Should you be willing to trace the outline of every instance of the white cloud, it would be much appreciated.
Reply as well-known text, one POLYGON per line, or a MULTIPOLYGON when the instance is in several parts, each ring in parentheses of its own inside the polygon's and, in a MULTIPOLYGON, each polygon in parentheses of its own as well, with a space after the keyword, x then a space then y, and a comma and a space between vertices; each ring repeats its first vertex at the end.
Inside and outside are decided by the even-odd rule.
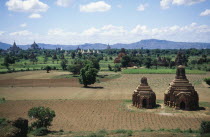
POLYGON ((210 9, 206 9, 206 10, 200 13, 200 16, 209 16, 210 14, 210 9))
POLYGON ((164 9, 165 9, 169 8, 170 2, 171 4, 172 0, 161 0, 160 2, 160 6, 164 9))
POLYGON ((99 1, 97 2, 93 2, 86 5, 80 5, 80 11, 83 12, 103 12, 107 11, 111 9, 111 5, 108 4, 103 1, 99 1))
POLYGON ((206 1, 204 0, 173 0, 172 4, 179 5, 192 5, 198 3, 206 1))
POLYGON ((131 33, 136 34, 146 34, 150 31, 147 29, 147 26, 143 25, 144 26, 140 25, 138 25, 133 29, 132 28, 131 33))
POLYGON ((53 36, 65 36, 76 35, 76 33, 72 32, 67 32, 62 29, 58 28, 54 28, 56 29, 51 29, 48 31, 48 35, 53 36))
POLYGON ((161 0, 160 3, 161 8, 166 9, 170 7, 170 5, 191 5, 202 2, 207 1, 205 0, 161 0))
POLYGON ((38 0, 23 0, 25 1, 21 0, 10 0, 6 2, 6 6, 8 7, 8 10, 20 12, 44 12, 48 10, 49 6, 46 4, 38 0))
POLYGON ((0 31, 0 35, 3 35, 5 32, 6 31, 0 31))
POLYGON ((137 8, 138 11, 144 11, 148 6, 148 4, 140 4, 137 8))
POLYGON ((91 36, 99 33, 100 31, 100 30, 93 27, 91 28, 86 30, 82 32, 82 35, 91 36))
POLYGON ((71 5, 74 1, 75 0, 57 0, 56 3, 56 5, 63 7, 67 7, 71 5))
POLYGON ((114 26, 110 24, 111 25, 106 25, 101 28, 101 35, 110 36, 121 36, 125 34, 126 32, 126 31, 123 26, 114 26))
POLYGON ((34 13, 30 15, 29 18, 33 18, 37 19, 38 18, 42 18, 42 16, 40 14, 34 13))
POLYGON ((19 31, 10 33, 9 35, 14 36, 28 36, 32 34, 32 33, 27 30, 22 30, 24 31, 19 31))
POLYGON ((21 24, 20 23, 20 27, 26 27, 28 25, 25 23, 21 24))
POLYGON ((59 28, 51 29, 45 34, 35 34, 26 30, 9 33, 5 33, 0 37, 0 41, 11 43, 15 40, 20 44, 30 44, 34 40, 44 43, 59 44, 72 44, 95 43, 111 43, 109 44, 118 43, 129 43, 136 42, 143 39, 152 39, 150 38, 158 39, 162 39, 176 41, 202 42, 210 42, 210 26, 203 24, 198 24, 193 22, 193 23, 187 25, 181 26, 176 24, 171 26, 161 27, 155 27, 151 28, 148 26, 139 24, 130 29, 126 29, 122 26, 115 26, 111 24, 99 27, 99 28, 94 27, 88 28, 80 32, 74 32, 59 28))

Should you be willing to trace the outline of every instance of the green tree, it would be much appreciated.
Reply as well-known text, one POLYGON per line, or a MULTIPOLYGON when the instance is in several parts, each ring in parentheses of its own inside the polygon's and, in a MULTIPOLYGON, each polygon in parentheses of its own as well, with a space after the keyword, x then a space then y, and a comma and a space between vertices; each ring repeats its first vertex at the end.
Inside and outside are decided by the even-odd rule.
POLYGON ((54 61, 58 59, 56 53, 55 53, 52 58, 52 61, 54 65, 54 61))
POLYGON ((109 71, 112 71, 112 68, 110 64, 108 64, 108 67, 109 71))
POLYGON ((128 67, 128 66, 131 61, 131 60, 130 56, 126 55, 124 56, 123 56, 121 61, 122 67, 128 67))
POLYGON ((74 65, 69 65, 67 68, 68 71, 74 73, 72 74, 76 75, 80 74, 80 71, 82 67, 80 64, 72 64, 74 65))
POLYGON ((59 59, 57 59, 57 65, 59 63, 59 59))
POLYGON ((95 83, 96 82, 96 78, 98 71, 96 68, 95 69, 91 63, 90 64, 86 64, 85 67, 80 70, 80 73, 79 82, 85 86, 83 87, 87 87, 87 86, 95 83))
POLYGON ((116 63, 114 67, 114 71, 117 72, 117 71, 121 71, 121 65, 118 63, 116 63))
POLYGON ((68 61, 65 59, 63 61, 62 59, 60 66, 61 64, 62 70, 66 70, 67 68, 68 61))
POLYGON ((148 56, 145 60, 145 62, 146 68, 150 68, 152 64, 152 59, 149 57, 148 56))
POLYGON ((78 58, 81 58, 82 57, 82 53, 80 51, 78 54, 78 58))
POLYGON ((65 59, 65 58, 64 54, 61 54, 60 58, 61 60, 64 59, 65 59))
MULTIPOLYGON (((99 60, 94 57, 95 58, 91 58, 90 60, 92 63, 93 67, 97 69, 98 70, 100 70, 100 67, 99 60)), ((86 62, 87 65, 89 62, 86 62)))
POLYGON ((50 66, 46 66, 45 68, 47 72, 48 74, 49 72, 52 68, 50 66))
POLYGON ((4 59, 4 61, 2 65, 4 66, 9 70, 10 70, 9 66, 11 65, 9 64, 14 64, 15 63, 15 59, 13 58, 8 55, 6 55, 4 59))
POLYGON ((75 52, 72 52, 71 54, 71 58, 74 59, 76 55, 75 52))
POLYGON ((157 59, 154 59, 152 63, 156 68, 157 69, 158 64, 157 59))
POLYGON ((44 64, 46 64, 48 60, 48 57, 46 55, 44 58, 44 64))
POLYGON ((126 53, 125 49, 123 48, 122 47, 120 52, 122 53, 126 53))
POLYGON ((34 64, 36 62, 38 62, 38 59, 37 59, 35 54, 32 52, 30 56, 29 55, 30 61, 34 64))
POLYGON ((39 107, 35 107, 31 108, 28 112, 28 116, 31 118, 37 120, 31 124, 32 128, 39 128, 43 127, 48 128, 50 125, 51 127, 51 124, 53 120, 53 119, 56 115, 55 116, 55 111, 54 111, 49 108, 46 108, 41 106, 39 107))

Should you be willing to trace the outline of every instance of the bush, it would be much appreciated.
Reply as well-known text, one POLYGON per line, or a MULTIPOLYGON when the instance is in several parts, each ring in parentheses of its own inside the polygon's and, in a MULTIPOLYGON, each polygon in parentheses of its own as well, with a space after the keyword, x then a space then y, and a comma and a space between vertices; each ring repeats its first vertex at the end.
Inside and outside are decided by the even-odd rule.
POLYGON ((5 102, 6 101, 5 98, 0 98, 0 104, 5 102))
POLYGON ((42 136, 47 135, 49 131, 48 131, 46 127, 43 127, 35 129, 32 133, 34 136, 42 136))
POLYGON ((98 133, 99 134, 103 135, 107 135, 108 133, 104 128, 103 130, 99 130, 98 133))
POLYGON ((205 78, 204 80, 209 86, 210 84, 210 76, 209 78, 205 78))
POLYGON ((48 74, 49 72, 52 68, 50 66, 46 66, 45 68, 47 72, 48 74))
POLYGON ((75 75, 80 74, 80 71, 82 67, 82 65, 78 64, 72 64, 74 65, 69 65, 67 68, 68 71, 73 73, 75 75))
POLYGON ((0 126, 7 124, 7 122, 5 118, 0 118, 0 126))
POLYGON ((127 131, 123 129, 117 129, 119 130, 115 130, 114 133, 118 134, 119 133, 126 133, 127 131))
POLYGON ((210 121, 202 121, 201 125, 200 126, 200 134, 210 133, 210 121))
POLYGON ((115 72, 120 71, 121 71, 121 67, 120 64, 115 64, 114 69, 115 72))
POLYGON ((51 126, 51 122, 52 122, 54 117, 56 116, 54 111, 49 108, 41 107, 34 107, 30 109, 28 113, 28 115, 31 119, 32 118, 38 119, 34 122, 33 122, 31 126, 33 127, 31 128, 38 128, 36 129, 43 127, 47 128, 47 127, 51 126))
POLYGON ((112 71, 112 68, 110 64, 108 64, 108 67, 109 71, 112 71))
POLYGON ((54 66, 53 65, 52 70, 57 70, 56 66, 54 66))

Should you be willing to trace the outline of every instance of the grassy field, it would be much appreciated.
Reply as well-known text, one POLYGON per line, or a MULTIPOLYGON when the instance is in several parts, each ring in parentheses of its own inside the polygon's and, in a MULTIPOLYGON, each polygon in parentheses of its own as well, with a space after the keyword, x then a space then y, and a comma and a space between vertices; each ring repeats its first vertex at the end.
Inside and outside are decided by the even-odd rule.
MULTIPOLYGON (((143 69, 139 68, 141 69, 123 69, 122 73, 125 74, 174 74, 176 73, 176 69, 151 69, 141 68, 143 69)), ((206 71, 196 70, 192 70, 186 69, 186 74, 206 74, 206 71)))
MULTIPOLYGON (((10 69, 16 71, 26 71, 41 70, 48 65, 49 66, 54 67, 58 70, 61 70, 61 64, 60 66, 61 60, 57 61, 54 61, 54 64, 52 58, 48 58, 48 60, 45 64, 44 62, 44 58, 43 56, 39 56, 37 57, 38 61, 38 62, 33 64, 33 63, 28 60, 25 60, 23 59, 19 61, 14 64, 12 64, 10 65, 10 69)), ((110 60, 108 59, 107 61, 103 60, 101 60, 99 64, 100 64, 100 70, 103 71, 108 71, 108 64, 111 64, 109 65, 114 66, 114 60, 110 60)), ((5 66, 1 65, 0 66, 0 73, 6 73, 8 71, 5 66)), ((71 65, 74 59, 70 58, 72 57, 66 56, 67 61, 68 59, 68 64, 66 65, 71 65)), ((0 65, 1 63, 2 65, 4 60, 2 56, 0 59, 0 65)))

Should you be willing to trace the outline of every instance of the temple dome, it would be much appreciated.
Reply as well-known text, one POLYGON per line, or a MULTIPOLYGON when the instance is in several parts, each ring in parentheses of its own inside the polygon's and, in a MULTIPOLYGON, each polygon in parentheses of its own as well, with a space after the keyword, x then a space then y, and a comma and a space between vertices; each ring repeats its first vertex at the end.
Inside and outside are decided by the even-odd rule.
POLYGON ((140 81, 140 85, 138 85, 132 96, 133 105, 137 107, 138 108, 152 108, 156 106, 156 95, 153 91, 148 84, 147 79, 146 77, 142 77, 140 81))

